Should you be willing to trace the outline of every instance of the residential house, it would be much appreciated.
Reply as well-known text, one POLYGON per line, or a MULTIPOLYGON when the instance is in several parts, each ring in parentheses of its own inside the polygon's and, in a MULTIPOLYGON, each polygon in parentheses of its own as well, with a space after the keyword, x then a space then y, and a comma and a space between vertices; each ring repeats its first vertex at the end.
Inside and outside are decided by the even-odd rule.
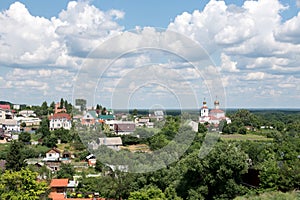
POLYGON ((86 159, 88 163, 88 166, 93 167, 95 167, 96 163, 96 157, 92 154, 91 154, 87 156, 86 159))
POLYGON ((115 119, 115 116, 111 114, 107 115, 99 115, 98 119, 101 120, 106 121, 104 122, 110 121, 115 119))
POLYGON ((61 151, 60 150, 56 148, 54 148, 50 149, 47 153, 46 151, 46 157, 42 160, 49 161, 58 161, 60 158, 61 151))
POLYGON ((96 112, 97 111, 88 111, 81 119, 81 125, 92 126, 90 125, 95 125, 96 121, 97 123, 98 116, 96 112))
POLYGON ((68 179, 52 179, 50 185, 50 191, 51 191, 48 197, 53 200, 111 200, 113 199, 101 198, 99 197, 99 193, 93 193, 90 198, 81 198, 77 197, 71 198, 73 197, 67 197, 67 192, 69 191, 74 192, 76 187, 78 186, 78 182, 76 181, 72 181, 68 179))
POLYGON ((59 170, 61 163, 61 152, 60 150, 56 148, 54 148, 50 149, 47 153, 46 151, 46 157, 41 161, 45 162, 45 163, 48 167, 54 171, 55 171, 59 170))
POLYGON ((135 118, 135 123, 136 127, 143 127, 152 128, 154 127, 154 123, 152 122, 150 122, 150 118, 148 117, 143 117, 139 118, 135 118))
POLYGON ((21 112, 20 110, 18 114, 22 116, 27 118, 28 117, 36 117, 36 115, 33 110, 22 110, 21 112))
POLYGON ((39 126, 41 121, 42 121, 42 120, 36 117, 28 117, 21 116, 13 118, 18 121, 19 121, 20 125, 23 121, 26 125, 26 127, 37 126, 39 126))
POLYGON ((6 110, 10 110, 11 109, 9 104, 0 104, 0 109, 6 110))
POLYGON ((109 120, 111 121, 106 121, 105 124, 108 125, 110 130, 114 130, 114 124, 118 122, 119 122, 121 121, 113 120, 109 120))
POLYGON ((52 179, 50 184, 51 192, 62 193, 66 193, 69 181, 69 179, 52 179))
POLYGON ((107 114, 103 115, 97 114, 100 112, 97 110, 89 110, 91 111, 87 111, 81 119, 80 121, 81 125, 92 126, 90 125, 95 125, 97 123, 107 123, 114 120, 115 118, 116 117, 112 114, 107 114))
POLYGON ((16 132, 20 132, 20 122, 14 119, 0 119, 0 128, 4 129, 6 131, 16 132))
POLYGON ((135 123, 132 121, 121 121, 114 124, 114 130, 117 135, 127 135, 133 133, 135 130, 135 123))
POLYGON ((100 145, 104 145, 114 150, 120 150, 120 146, 122 146, 122 141, 121 137, 107 137, 102 138, 98 138, 97 142, 99 146, 100 145))
POLYGON ((106 146, 111 149, 116 150, 120 150, 120 146, 122 146, 122 141, 121 137, 105 137, 103 138, 98 138, 96 142, 94 141, 90 143, 89 144, 89 148, 95 150, 99 148, 99 146, 103 145, 106 146))
POLYGON ((164 118, 164 114, 163 110, 156 110, 152 113, 154 114, 149 114, 149 117, 153 119, 156 119, 158 121, 162 121, 164 118))
POLYGON ((53 115, 52 113, 50 117, 49 115, 50 124, 49 126, 50 130, 54 130, 62 128, 69 130, 71 129, 72 125, 71 116, 69 114, 65 113, 54 113, 53 115))
POLYGON ((14 114, 10 109, 6 109, 0 108, 0 119, 13 119, 14 114))

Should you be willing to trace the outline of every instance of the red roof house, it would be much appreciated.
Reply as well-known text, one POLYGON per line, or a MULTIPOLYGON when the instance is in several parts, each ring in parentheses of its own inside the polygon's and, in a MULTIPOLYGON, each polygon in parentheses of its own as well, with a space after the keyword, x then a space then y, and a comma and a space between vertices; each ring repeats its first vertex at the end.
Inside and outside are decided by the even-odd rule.
POLYGON ((10 110, 10 105, 8 104, 4 104, 6 105, 0 105, 0 108, 4 110, 10 110))
POLYGON ((69 114, 65 113, 56 113, 49 116, 50 124, 50 130, 54 130, 62 128, 69 130, 71 129, 72 124, 71 120, 71 116, 69 114))

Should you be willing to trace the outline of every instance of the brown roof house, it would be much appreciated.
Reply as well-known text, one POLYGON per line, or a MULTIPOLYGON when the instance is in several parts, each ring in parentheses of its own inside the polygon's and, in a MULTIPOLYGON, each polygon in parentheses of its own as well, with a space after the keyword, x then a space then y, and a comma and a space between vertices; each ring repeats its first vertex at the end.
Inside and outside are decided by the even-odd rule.
POLYGON ((45 162, 45 163, 48 167, 54 171, 55 171, 59 170, 61 163, 61 152, 60 150, 56 148, 54 148, 50 149, 47 153, 46 151, 46 157, 41 161, 45 162))
POLYGON ((119 121, 114 124, 114 130, 117 135, 127 135, 133 133, 135 130, 136 125, 135 124, 133 121, 119 121))

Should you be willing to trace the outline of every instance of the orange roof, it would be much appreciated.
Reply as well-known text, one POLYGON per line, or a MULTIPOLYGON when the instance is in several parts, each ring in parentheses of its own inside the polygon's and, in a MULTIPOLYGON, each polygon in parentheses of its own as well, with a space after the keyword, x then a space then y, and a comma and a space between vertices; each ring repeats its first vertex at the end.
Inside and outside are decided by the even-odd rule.
POLYGON ((50 185, 50 187, 67 187, 69 179, 52 179, 50 185))
POLYGON ((49 117, 50 121, 52 119, 60 119, 65 118, 69 120, 71 120, 71 116, 69 114, 65 113, 56 113, 50 116, 49 117))
POLYGON ((54 192, 50 192, 49 196, 48 197, 53 200, 65 200, 64 194, 54 192))

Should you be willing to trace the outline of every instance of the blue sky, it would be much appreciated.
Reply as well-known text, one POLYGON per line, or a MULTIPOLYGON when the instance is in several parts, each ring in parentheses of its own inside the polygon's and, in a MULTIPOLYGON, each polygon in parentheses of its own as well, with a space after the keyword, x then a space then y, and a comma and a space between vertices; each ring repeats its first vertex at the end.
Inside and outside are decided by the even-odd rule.
MULTIPOLYGON (((126 16, 120 23, 128 29, 132 29, 136 26, 142 26, 167 27, 170 22, 178 15, 184 12, 192 12, 195 10, 202 10, 209 1, 210 0, 191 0, 187 1, 181 0, 167 0, 163 1, 157 0, 131 0, 127 1, 121 0, 91 0, 90 2, 102 10, 118 9, 125 12, 126 16)), ((65 9, 69 1, 65 0, 46 0, 42 1, 30 0, 19 0, 28 8, 32 15, 45 17, 49 19, 54 16, 58 16, 62 9, 65 9)), ((284 21, 296 15, 299 10, 296 5, 296 0, 281 0, 280 2, 284 5, 288 5, 289 9, 281 13, 284 21)), ((2 11, 9 8, 10 5, 16 1, 13 0, 0 1, 0 8, 2 11)), ((225 3, 241 6, 244 1, 238 0, 226 0, 225 3)))
MULTIPOLYGON (((95 102, 103 104, 108 107, 112 106, 112 95, 121 88, 116 88, 120 82, 132 88, 132 94, 125 100, 129 107, 150 107, 157 104, 163 107, 178 107, 189 102, 185 99, 180 102, 180 96, 188 90, 173 85, 190 85, 191 91, 197 100, 198 107, 204 97, 212 102, 216 95, 224 102, 222 107, 267 108, 299 108, 300 92, 300 14, 298 18, 300 1, 294 0, 225 1, 193 0, 188 1, 178 0, 152 1, 130 0, 105 0, 83 1, 47 0, 42 1, 28 0, 18 1, 8 0, 0 2, 0 82, 1 87, 0 99, 18 103, 39 104, 44 101, 59 101, 60 97, 74 100, 74 86, 91 83, 93 88, 82 87, 84 91, 93 91, 90 98, 90 105, 95 102), (169 54, 152 52, 140 52, 136 49, 151 45, 155 46, 154 41, 162 38, 160 33, 169 30, 176 32, 187 38, 192 46, 197 43, 206 51, 214 66, 213 70, 204 65, 195 71, 191 66, 179 57, 184 54, 189 58, 193 59, 193 52, 180 52, 181 47, 176 43, 160 47, 178 53, 178 57, 169 54), (159 77, 170 85, 157 84, 138 86, 136 82, 122 82, 122 77, 130 76, 130 72, 143 73, 136 69, 142 66, 147 66, 151 69, 158 69, 163 66, 172 73, 163 72, 167 77, 159 77), (99 58, 98 66, 93 67, 86 65, 86 56, 101 45, 106 47, 105 52, 106 58, 99 58), (103 66, 113 59, 112 55, 120 55, 135 48, 128 56, 120 56, 105 72, 103 66), (214 85, 209 85, 220 81, 225 93, 219 95, 211 91, 214 85), (215 70, 218 81, 206 74, 215 70), (88 77, 82 73, 86 70, 91 70, 88 77), (135 35, 128 34, 128 30, 137 31, 135 35), (181 80, 176 74, 182 74, 185 79, 181 80), (153 27, 166 29, 152 31, 153 27), (121 35, 118 41, 112 38, 121 35), (86 80, 81 83, 78 78, 86 80), (100 78, 96 72, 102 73, 100 78), (176 77, 177 82, 171 82, 176 77), (96 85, 102 81, 103 85, 96 85)), ((186 40, 182 37, 177 37, 178 42, 186 40)), ((202 60, 192 60, 198 65, 202 60)), ((143 77, 144 73, 135 75, 143 77)), ((145 70, 151 74, 152 70, 145 70)))

